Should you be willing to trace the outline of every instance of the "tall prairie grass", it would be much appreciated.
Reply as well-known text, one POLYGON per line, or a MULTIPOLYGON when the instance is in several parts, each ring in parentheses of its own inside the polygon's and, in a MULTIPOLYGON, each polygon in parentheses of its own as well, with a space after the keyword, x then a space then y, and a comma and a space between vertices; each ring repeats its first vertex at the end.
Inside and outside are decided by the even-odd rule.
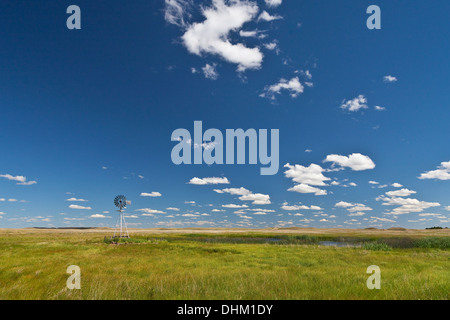
MULTIPOLYGON (((448 237, 415 239, 413 247, 378 250, 368 247, 328 247, 319 245, 317 241, 337 239, 331 236, 318 236, 263 234, 252 233, 235 235, 176 234, 170 235, 135 235, 116 244, 104 243, 110 235, 98 233, 60 233, 40 231, 32 233, 0 235, 0 299, 449 299, 450 279, 448 237), (369 290, 366 286, 366 268, 371 265, 378 265, 381 270, 381 290, 369 290), (70 264, 81 267, 81 290, 70 290, 66 288, 66 281, 69 276, 65 271, 70 264)), ((369 243, 382 240, 358 238, 369 243)))

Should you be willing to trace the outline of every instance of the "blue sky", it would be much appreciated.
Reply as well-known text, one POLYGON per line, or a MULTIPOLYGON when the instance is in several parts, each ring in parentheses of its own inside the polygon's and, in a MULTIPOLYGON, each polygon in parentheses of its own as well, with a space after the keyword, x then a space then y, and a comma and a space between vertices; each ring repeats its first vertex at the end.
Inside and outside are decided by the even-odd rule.
POLYGON ((0 5, 0 142, 3 151, 0 158, 0 227, 57 226, 114 226, 118 216, 112 201, 117 194, 124 194, 132 203, 127 209, 127 221, 131 227, 335 227, 354 228, 399 226, 413 228, 450 225, 450 129, 449 64, 450 4, 442 1, 262 1, 114 1, 106 3, 79 0, 75 2, 57 1, 3 1, 0 5), (277 175, 260 176, 260 165, 174 165, 171 160, 171 133, 178 128, 192 130, 195 120, 203 122, 204 129, 280 129, 280 167, 277 175), (67 6, 77 4, 81 10, 81 31, 66 28, 67 6), (381 7, 381 30, 368 30, 366 8, 372 4, 381 7))

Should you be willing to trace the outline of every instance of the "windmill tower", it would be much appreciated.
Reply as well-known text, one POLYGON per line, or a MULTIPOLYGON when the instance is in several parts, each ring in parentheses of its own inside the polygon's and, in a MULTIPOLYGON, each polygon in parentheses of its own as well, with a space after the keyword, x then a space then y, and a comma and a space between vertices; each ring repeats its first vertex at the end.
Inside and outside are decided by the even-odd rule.
POLYGON ((126 197, 122 195, 119 195, 115 197, 114 202, 115 206, 119 208, 118 213, 119 211, 119 220, 114 231, 114 238, 118 237, 119 238, 129 238, 129 235, 127 227, 124 216, 123 209, 126 207, 127 203, 126 197), (118 234, 116 237, 116 233, 118 234))

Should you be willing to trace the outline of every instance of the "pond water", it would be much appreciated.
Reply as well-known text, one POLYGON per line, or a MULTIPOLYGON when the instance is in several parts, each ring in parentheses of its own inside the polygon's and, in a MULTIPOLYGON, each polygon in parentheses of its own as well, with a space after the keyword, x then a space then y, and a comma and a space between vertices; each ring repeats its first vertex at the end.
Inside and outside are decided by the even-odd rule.
POLYGON ((345 247, 361 247, 361 244, 359 243, 344 242, 330 241, 319 241, 318 244, 321 245, 328 246, 345 247))

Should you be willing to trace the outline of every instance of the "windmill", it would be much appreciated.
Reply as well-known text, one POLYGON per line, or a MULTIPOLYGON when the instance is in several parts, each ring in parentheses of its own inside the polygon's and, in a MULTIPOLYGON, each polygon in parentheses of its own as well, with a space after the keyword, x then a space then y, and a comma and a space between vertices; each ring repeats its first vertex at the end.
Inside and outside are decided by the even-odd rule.
POLYGON ((119 208, 118 213, 119 211, 119 220, 114 231, 114 238, 116 238, 116 233, 118 233, 117 237, 122 238, 129 238, 129 235, 127 227, 124 216, 123 209, 126 207, 127 203, 126 197, 122 195, 119 195, 115 197, 114 202, 115 206, 119 208))

